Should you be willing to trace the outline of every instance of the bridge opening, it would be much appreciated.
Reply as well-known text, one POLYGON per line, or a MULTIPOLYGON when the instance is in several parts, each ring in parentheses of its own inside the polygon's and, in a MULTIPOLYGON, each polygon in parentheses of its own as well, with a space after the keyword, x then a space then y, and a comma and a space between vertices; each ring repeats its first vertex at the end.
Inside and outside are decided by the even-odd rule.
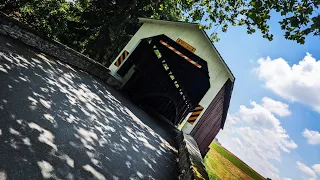
POLYGON ((126 58, 124 62, 120 67, 117 72, 124 80, 121 90, 130 96, 133 101, 142 106, 148 107, 148 108, 164 117, 174 125, 180 124, 185 118, 199 103, 210 87, 209 76, 207 62, 202 59, 165 35, 161 35, 143 39, 142 39, 130 54, 126 58))

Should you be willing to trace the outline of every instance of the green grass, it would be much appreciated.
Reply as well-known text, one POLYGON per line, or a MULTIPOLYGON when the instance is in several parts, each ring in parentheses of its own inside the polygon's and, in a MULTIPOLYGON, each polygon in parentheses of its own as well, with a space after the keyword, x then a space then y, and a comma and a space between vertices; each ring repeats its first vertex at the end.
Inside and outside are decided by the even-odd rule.
POLYGON ((215 173, 212 169, 214 168, 215 164, 214 160, 213 162, 212 159, 208 158, 207 158, 204 163, 207 170, 208 174, 210 180, 221 180, 215 173))
POLYGON ((246 174, 233 164, 226 158, 223 156, 213 148, 211 148, 204 160, 205 166, 207 170, 210 180, 253 180, 250 176, 246 174))
POLYGON ((209 179, 212 180, 222 180, 215 174, 209 174, 209 179))
POLYGON ((265 180, 265 178, 260 175, 238 158, 236 156, 229 152, 227 150, 220 146, 215 143, 212 143, 211 146, 211 148, 213 148, 220 154, 227 159, 234 165, 249 176, 255 180, 265 180))

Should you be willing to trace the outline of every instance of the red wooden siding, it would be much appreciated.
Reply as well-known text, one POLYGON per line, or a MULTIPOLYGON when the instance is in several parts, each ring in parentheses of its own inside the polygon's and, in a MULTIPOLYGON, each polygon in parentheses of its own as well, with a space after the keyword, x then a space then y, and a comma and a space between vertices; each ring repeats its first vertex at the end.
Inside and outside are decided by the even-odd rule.
POLYGON ((194 128, 190 134, 193 136, 197 143, 201 153, 203 156, 207 153, 208 149, 208 147, 218 133, 221 128, 223 128, 226 116, 228 110, 233 84, 230 80, 228 80, 218 93, 200 118, 199 121, 194 128))

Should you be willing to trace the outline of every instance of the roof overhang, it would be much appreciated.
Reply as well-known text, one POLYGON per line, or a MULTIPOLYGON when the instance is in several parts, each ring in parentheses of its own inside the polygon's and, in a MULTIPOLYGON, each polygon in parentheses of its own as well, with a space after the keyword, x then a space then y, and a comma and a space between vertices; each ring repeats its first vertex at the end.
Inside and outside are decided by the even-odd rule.
POLYGON ((148 18, 138 18, 139 20, 139 22, 144 23, 149 23, 164 24, 168 24, 173 25, 182 26, 197 27, 198 29, 199 25, 198 23, 191 23, 179 21, 174 21, 160 20, 148 18))

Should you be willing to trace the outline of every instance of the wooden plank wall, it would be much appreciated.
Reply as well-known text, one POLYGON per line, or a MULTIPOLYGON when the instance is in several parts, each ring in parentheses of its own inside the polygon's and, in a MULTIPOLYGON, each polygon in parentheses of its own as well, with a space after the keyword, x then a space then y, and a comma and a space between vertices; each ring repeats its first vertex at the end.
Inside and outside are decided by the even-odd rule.
POLYGON ((201 153, 203 156, 206 154, 208 147, 218 133, 221 128, 221 122, 223 115, 224 102, 225 92, 225 86, 223 86, 220 90, 217 95, 210 104, 204 113, 201 117, 196 125, 192 131, 191 134, 193 136, 197 143, 201 153))

